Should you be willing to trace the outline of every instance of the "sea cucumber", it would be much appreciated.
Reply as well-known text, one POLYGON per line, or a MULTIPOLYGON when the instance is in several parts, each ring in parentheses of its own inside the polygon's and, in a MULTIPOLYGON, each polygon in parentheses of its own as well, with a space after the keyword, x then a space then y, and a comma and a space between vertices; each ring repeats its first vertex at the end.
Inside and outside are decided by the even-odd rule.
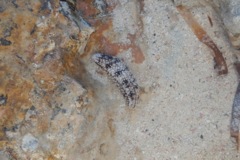
POLYGON ((122 94, 126 101, 126 104, 131 107, 135 107, 137 101, 139 96, 138 95, 139 88, 135 78, 134 78, 132 74, 122 60, 119 59, 119 58, 104 54, 100 53, 96 53, 92 55, 92 60, 106 72, 117 85, 119 87, 122 94))

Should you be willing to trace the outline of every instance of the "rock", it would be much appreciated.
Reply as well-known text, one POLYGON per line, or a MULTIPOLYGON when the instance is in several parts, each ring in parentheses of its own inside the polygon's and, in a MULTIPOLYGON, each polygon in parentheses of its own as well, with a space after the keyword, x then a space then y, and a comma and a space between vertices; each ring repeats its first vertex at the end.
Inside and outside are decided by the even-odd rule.
POLYGON ((12 42, 4 38, 0 38, 0 45, 4 46, 8 46, 12 44, 12 42))
POLYGON ((0 159, 3 160, 9 160, 8 157, 8 155, 2 151, 0 151, 0 159))
POLYGON ((233 46, 238 49, 240 48, 240 0, 229 0, 227 1, 220 1, 221 7, 221 15, 225 26, 227 30, 231 41, 233 46))
POLYGON ((23 137, 22 142, 21 148, 22 148, 24 152, 32 152, 36 150, 39 144, 38 139, 37 139, 31 134, 29 133, 27 134, 23 137))

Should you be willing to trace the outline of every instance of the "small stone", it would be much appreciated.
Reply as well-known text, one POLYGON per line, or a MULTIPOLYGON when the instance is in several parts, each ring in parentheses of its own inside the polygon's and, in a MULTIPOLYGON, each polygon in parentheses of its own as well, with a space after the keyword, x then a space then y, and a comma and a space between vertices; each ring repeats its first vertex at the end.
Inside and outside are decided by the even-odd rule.
POLYGON ((7 96, 1 95, 0 96, 0 105, 6 105, 7 101, 7 96))
POLYGON ((107 5, 105 1, 103 0, 95 0, 94 3, 94 4, 98 10, 102 13, 108 12, 105 10, 107 9, 107 5))
POLYGON ((0 38, 0 45, 7 46, 11 45, 12 43, 12 42, 7 40, 4 38, 0 38))
POLYGON ((5 10, 5 8, 1 6, 0 7, 0 13, 4 12, 5 10))
POLYGON ((30 120, 37 115, 37 112, 35 107, 33 105, 31 108, 27 110, 25 117, 25 120, 28 121, 30 120))
POLYGON ((37 139, 31 134, 29 133, 25 135, 22 140, 22 144, 21 146, 23 151, 25 152, 30 151, 28 152, 32 152, 37 149, 38 145, 38 139, 37 139))

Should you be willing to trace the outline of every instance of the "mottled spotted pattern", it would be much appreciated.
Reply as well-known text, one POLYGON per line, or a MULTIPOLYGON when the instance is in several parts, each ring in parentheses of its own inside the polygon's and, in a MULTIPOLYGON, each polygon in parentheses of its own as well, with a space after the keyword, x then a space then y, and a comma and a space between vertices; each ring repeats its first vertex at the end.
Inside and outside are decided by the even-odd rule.
POLYGON ((139 88, 137 83, 131 72, 129 71, 128 67, 124 64, 122 60, 119 59, 119 58, 104 54, 98 53, 96 53, 92 55, 92 57, 93 61, 105 71, 106 71, 109 76, 115 81, 125 99, 128 106, 135 107, 138 98, 138 94, 139 88))

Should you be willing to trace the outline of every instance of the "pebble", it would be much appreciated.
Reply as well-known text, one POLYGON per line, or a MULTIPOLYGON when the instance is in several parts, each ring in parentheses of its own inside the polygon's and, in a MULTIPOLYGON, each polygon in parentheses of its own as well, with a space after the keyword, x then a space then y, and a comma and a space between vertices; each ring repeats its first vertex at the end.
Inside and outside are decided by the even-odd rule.
POLYGON ((39 144, 39 143, 38 139, 33 136, 33 135, 29 133, 25 135, 22 140, 22 144, 21 146, 23 151, 26 152, 32 152, 36 150, 39 144))

